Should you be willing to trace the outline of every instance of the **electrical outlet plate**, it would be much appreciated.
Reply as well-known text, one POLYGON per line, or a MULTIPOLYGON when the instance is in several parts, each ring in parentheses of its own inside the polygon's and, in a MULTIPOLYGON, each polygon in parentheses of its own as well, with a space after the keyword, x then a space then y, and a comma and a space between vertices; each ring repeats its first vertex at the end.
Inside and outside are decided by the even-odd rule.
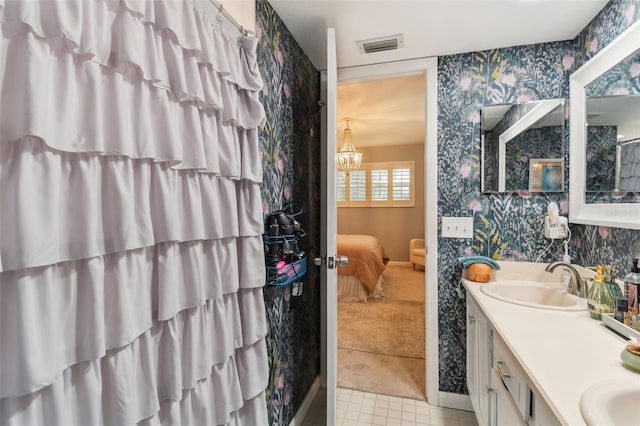
POLYGON ((473 217, 442 217, 442 238, 465 238, 469 239, 473 238, 473 217))

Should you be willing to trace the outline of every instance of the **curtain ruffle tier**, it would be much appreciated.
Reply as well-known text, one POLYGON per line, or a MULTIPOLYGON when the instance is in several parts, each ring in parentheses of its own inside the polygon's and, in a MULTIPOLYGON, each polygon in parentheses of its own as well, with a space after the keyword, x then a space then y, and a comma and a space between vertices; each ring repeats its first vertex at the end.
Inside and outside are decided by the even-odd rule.
POLYGON ((255 92, 238 91, 226 81, 222 81, 218 96, 223 108, 200 109, 194 102, 175 101, 175 93, 153 87, 139 77, 134 66, 122 70, 107 68, 87 59, 73 55, 48 39, 39 39, 26 27, 16 27, 7 32, 3 23, 3 31, 11 36, 0 48, 0 53, 11 66, 0 67, 0 81, 12 81, 2 91, 0 102, 0 142, 15 141, 27 135, 41 138, 52 148, 68 152, 94 152, 106 155, 123 155, 137 159, 148 158, 160 162, 168 162, 176 168, 194 169, 230 177, 247 179, 257 182, 262 180, 258 127, 264 123, 264 112, 255 92), (248 161, 242 162, 240 157, 246 157, 248 161))
MULTIPOLYGON (((173 360, 164 360, 160 363, 156 356, 161 340, 144 335, 127 347, 109 352, 101 359, 79 363, 66 370, 50 385, 37 392, 22 396, 0 399, 0 419, 3 425, 130 425, 151 417, 161 419, 174 409, 172 405, 179 405, 178 411, 198 409, 190 416, 200 416, 203 412, 214 421, 207 423, 176 423, 183 425, 215 424, 219 425, 231 423, 235 412, 242 408, 245 402, 264 395, 264 385, 254 385, 261 379, 268 380, 268 371, 264 377, 247 378, 266 361, 266 350, 264 344, 241 348, 231 357, 221 363, 201 368, 205 374, 201 379, 183 384, 179 369, 181 365, 173 360), (188 406, 194 402, 199 402, 199 407, 188 406), (247 364, 241 368, 240 362, 247 364)), ((264 408, 257 404, 257 416, 264 417, 264 408)))
POLYGON ((208 103, 205 99, 207 85, 201 80, 199 67, 204 66, 224 80, 234 84, 240 91, 259 92, 264 85, 258 68, 255 50, 258 39, 240 36, 235 29, 224 30, 223 23, 216 19, 210 19, 196 11, 192 2, 181 0, 149 1, 101 0, 27 1, 9 0, 0 5, 1 22, 5 28, 26 27, 38 38, 51 40, 53 45, 62 45, 76 55, 86 57, 106 67, 118 68, 127 63, 136 69, 149 81, 160 87, 173 92, 180 98, 198 102, 205 107, 220 107, 218 103, 208 103))
POLYGON ((0 217, 0 230, 4 239, 15 243, 2 245, 2 271, 33 267, 130 250, 168 241, 183 241, 252 236, 256 237, 250 250, 254 256, 263 248, 259 237, 263 231, 261 194, 257 183, 247 180, 236 180, 192 170, 174 170, 166 163, 157 163, 150 160, 134 160, 121 156, 107 156, 91 153, 69 153, 52 150, 38 139, 28 137, 15 142, 0 144, 0 164, 2 168, 0 202, 5 207, 0 217))
POLYGON ((266 120, 258 95, 263 85, 255 55, 256 39, 242 36, 225 20, 203 14, 192 1, 0 1, 0 83, 0 235, 0 424, 18 425, 95 424, 115 425, 268 424, 264 391, 269 378, 265 337, 267 327, 262 289, 264 282, 262 203, 259 188, 262 178, 259 130, 266 120))
MULTIPOLYGON (((207 348, 209 336, 216 336, 214 364, 224 360, 245 344, 254 344, 266 335, 266 323, 261 320, 265 314, 261 287, 252 287, 257 283, 242 283, 230 260, 236 258, 235 243, 221 248, 218 240, 177 244, 172 243, 91 259, 3 273, 0 277, 0 320, 2 324, 19 323, 24 327, 1 327, 0 336, 3 346, 0 364, 0 397, 29 393, 47 385, 64 369, 78 362, 100 358, 107 351, 125 346, 160 324, 165 328, 198 330, 198 340, 186 349, 207 348), (192 310, 189 322, 184 319, 181 326, 171 325, 187 310, 192 310), (226 259, 218 253, 229 254, 226 259)), ((258 278, 264 281, 264 273, 258 278)))

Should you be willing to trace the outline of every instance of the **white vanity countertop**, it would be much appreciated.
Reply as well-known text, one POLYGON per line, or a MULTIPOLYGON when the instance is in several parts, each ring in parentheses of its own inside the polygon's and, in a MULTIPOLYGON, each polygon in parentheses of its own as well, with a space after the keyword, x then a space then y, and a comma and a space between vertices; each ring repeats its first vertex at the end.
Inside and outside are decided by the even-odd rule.
MULTIPOLYGON (((487 295, 480 290, 481 284, 464 279, 464 286, 479 306, 495 331, 500 335, 528 375, 532 385, 543 398, 561 422, 572 426, 585 424, 579 405, 582 394, 592 385, 612 378, 637 377, 640 387, 640 376, 624 367, 620 360, 620 354, 626 345, 626 340, 600 325, 599 321, 590 318, 587 311, 563 311, 542 309, 524 306, 498 300, 487 295)), ((502 269, 496 272, 495 280, 516 279, 520 276, 527 281, 539 279, 558 282, 559 274, 544 273, 545 264, 500 262, 502 269)))

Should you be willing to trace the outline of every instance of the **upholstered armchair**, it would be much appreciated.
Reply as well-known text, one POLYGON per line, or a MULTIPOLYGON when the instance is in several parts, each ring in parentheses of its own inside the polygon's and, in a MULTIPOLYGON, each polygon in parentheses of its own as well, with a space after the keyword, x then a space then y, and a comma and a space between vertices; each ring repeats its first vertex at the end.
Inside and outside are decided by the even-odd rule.
POLYGON ((425 258, 426 254, 425 241, 424 239, 410 239, 410 261, 413 265, 414 270, 416 269, 416 265, 420 265, 424 267, 425 265, 425 258))

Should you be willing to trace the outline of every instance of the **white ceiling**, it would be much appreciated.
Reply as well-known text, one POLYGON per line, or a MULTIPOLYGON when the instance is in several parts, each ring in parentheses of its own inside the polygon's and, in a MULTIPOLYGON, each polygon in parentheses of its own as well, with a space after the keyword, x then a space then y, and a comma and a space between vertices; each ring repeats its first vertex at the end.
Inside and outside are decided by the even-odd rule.
POLYGON ((346 118, 350 118, 350 127, 352 131, 353 142, 356 148, 383 145, 401 145, 420 144, 424 143, 425 94, 425 79, 423 74, 409 77, 344 84, 338 85, 338 119, 337 123, 338 145, 342 144, 342 136, 346 123, 346 118))
MULTIPOLYGON (((520 45, 573 39, 606 4, 606 0, 334 0, 268 0, 316 68, 320 70, 326 69, 326 28, 336 28, 337 62, 339 68, 469 52, 520 45), (367 54, 359 53, 356 41, 387 36, 403 33, 404 47, 397 50, 367 54)), ((350 118, 355 148, 367 146, 424 143, 424 83, 411 76, 407 81, 396 79, 384 82, 364 82, 341 85, 338 92, 338 144, 342 143, 342 133, 345 126, 345 118, 350 118)))
POLYGON ((608 0, 268 0, 316 68, 320 70, 326 69, 326 29, 332 27, 336 29, 337 61, 338 68, 475 51, 535 43, 573 39, 606 4, 608 0), (404 47, 395 51, 366 54, 359 54, 356 41, 386 36, 404 34, 404 47))

